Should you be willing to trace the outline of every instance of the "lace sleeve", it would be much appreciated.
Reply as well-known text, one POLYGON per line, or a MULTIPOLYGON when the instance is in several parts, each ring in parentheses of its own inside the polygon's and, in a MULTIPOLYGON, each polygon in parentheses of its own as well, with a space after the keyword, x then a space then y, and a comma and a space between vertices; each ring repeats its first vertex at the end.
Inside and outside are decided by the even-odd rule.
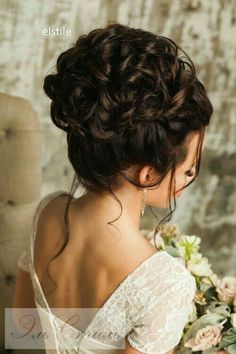
POLYGON ((145 311, 141 318, 128 335, 127 338, 131 346, 143 353, 152 354, 164 354, 173 349, 179 342, 182 336, 183 330, 188 320, 191 309, 191 305, 196 289, 195 280, 193 276, 184 274, 181 278, 178 279, 170 285, 160 294, 155 296, 155 292, 152 296, 145 311))

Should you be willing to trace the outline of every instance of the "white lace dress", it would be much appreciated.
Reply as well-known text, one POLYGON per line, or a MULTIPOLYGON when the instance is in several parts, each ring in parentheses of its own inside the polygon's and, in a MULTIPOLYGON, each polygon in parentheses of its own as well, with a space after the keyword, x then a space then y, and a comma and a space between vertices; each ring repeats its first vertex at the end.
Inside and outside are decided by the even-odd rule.
POLYGON ((59 191, 50 194, 41 200, 35 213, 32 229, 32 236, 29 247, 22 254, 17 264, 20 268, 30 273, 34 292, 35 301, 41 322, 41 327, 51 334, 53 345, 50 350, 45 342, 46 353, 78 353, 82 354, 103 353, 112 354, 119 353, 118 348, 123 348, 120 340, 126 337, 130 345, 142 353, 154 354, 163 354, 169 351, 177 345, 181 338, 183 329, 188 319, 191 309, 191 305, 196 290, 195 279, 179 260, 171 256, 165 251, 159 251, 144 261, 120 283, 116 289, 106 301, 102 308, 98 309, 92 320, 84 331, 80 331, 66 323, 67 328, 77 331, 78 335, 65 338, 61 335, 58 326, 55 326, 55 316, 49 308, 33 264, 35 232, 38 217, 42 209, 48 201, 65 192, 59 191), (99 332, 103 334, 102 338, 95 336, 99 332), (117 333, 113 337, 111 333, 117 333))

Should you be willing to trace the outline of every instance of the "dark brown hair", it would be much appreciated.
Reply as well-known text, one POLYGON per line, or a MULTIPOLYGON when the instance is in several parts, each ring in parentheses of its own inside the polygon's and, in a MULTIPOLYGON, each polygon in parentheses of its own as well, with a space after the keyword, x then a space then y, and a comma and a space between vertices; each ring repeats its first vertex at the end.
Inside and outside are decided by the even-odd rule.
MULTIPOLYGON (((105 190, 110 191, 122 206, 113 192, 119 174, 139 188, 146 187, 131 179, 123 172, 129 167, 135 164, 141 168, 147 164, 153 166, 161 178, 150 186, 158 186, 171 170, 171 179, 169 191, 169 213, 158 225, 171 218, 176 206, 174 198, 174 210, 171 209, 171 192, 176 166, 185 160, 188 152, 188 138, 190 133, 199 132, 196 172, 195 177, 188 185, 194 181, 200 170, 201 153, 204 134, 213 112, 213 108, 202 83, 197 79, 194 64, 185 52, 171 39, 142 29, 138 29, 113 22, 102 28, 95 29, 88 33, 81 35, 73 46, 60 54, 56 64, 56 73, 47 75, 44 81, 43 89, 51 101, 51 117, 55 125, 67 133, 68 156, 75 173, 73 182, 69 193, 65 216, 65 221, 68 230, 68 207, 79 184, 89 190, 98 191, 105 190)), ((62 252, 68 241, 68 234, 67 239, 56 257, 62 252)))

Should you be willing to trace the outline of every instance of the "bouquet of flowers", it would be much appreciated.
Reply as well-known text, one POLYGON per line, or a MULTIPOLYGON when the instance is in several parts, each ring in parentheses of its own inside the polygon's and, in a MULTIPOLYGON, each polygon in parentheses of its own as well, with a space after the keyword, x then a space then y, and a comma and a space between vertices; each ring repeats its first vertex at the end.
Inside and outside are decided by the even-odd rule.
POLYGON ((236 278, 231 276, 227 276, 221 279, 213 272, 207 258, 202 255, 199 251, 199 246, 201 241, 200 237, 193 235, 190 236, 181 234, 178 225, 174 224, 165 224, 154 228, 152 231, 144 229, 140 231, 154 246, 154 234, 155 236, 155 244, 160 250, 164 250, 172 256, 177 257, 179 261, 183 263, 195 278, 197 288, 192 305, 192 309, 187 323, 184 329, 181 341, 175 349, 175 353, 184 353, 189 354, 194 352, 206 354, 225 353, 236 354, 236 278))

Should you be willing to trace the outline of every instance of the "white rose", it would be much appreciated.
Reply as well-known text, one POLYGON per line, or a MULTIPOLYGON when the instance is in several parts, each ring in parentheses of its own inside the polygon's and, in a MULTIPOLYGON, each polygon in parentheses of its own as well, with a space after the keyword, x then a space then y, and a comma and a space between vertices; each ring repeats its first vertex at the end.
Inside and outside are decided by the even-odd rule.
POLYGON ((205 257, 204 257, 199 253, 197 254, 192 254, 190 259, 187 263, 187 266, 190 271, 194 274, 198 276, 202 276, 206 277, 212 275, 211 265, 208 263, 208 259, 205 257))

